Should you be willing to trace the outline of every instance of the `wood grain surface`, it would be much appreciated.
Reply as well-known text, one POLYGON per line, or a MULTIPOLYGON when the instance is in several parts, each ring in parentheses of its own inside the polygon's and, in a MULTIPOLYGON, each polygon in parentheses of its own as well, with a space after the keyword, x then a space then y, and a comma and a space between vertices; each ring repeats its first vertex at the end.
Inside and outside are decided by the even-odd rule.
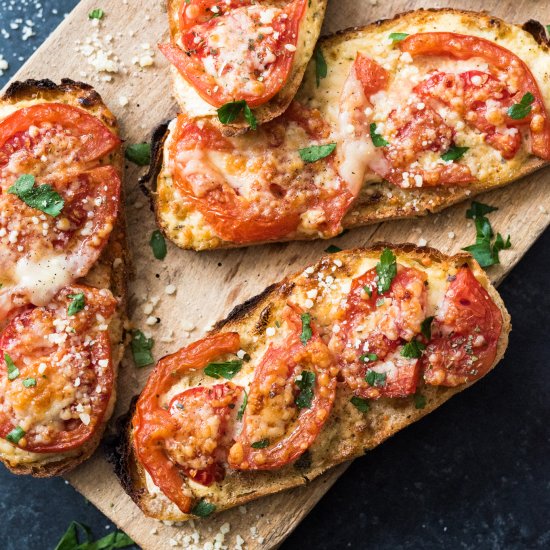
MULTIPOLYGON (((131 252, 134 260, 134 278, 130 282, 130 315, 136 327, 150 333, 155 339, 154 357, 158 358, 200 337, 214 321, 226 315, 233 306, 261 291, 266 286, 316 260, 327 246, 327 241, 283 244, 197 254, 170 246, 167 258, 162 262, 153 259, 148 242, 155 221, 136 183, 141 171, 133 165, 128 167, 126 178, 127 209, 131 252), (178 287, 175 295, 168 295, 165 290, 170 283, 178 287), (153 328, 145 323, 150 315, 160 320, 153 328)), ((176 113, 176 106, 170 96, 167 64, 155 48, 156 43, 168 35, 164 2, 156 0, 82 0, 78 6, 17 74, 15 78, 49 78, 56 80, 67 77, 92 83, 119 119, 127 143, 147 141, 153 128, 176 113), (116 73, 97 72, 90 64, 84 46, 96 31, 103 48, 118 65, 116 73), (88 11, 101 6, 106 14, 98 30, 88 18, 88 11), (149 48, 156 51, 153 66, 140 67, 139 60, 145 56, 149 48)), ((95 457, 67 477, 74 486, 146 550, 185 547, 184 537, 195 531, 199 534, 201 546, 213 538, 223 523, 230 523, 231 529, 224 539, 229 548, 233 548, 237 535, 243 538, 247 549, 268 549, 278 546, 345 470, 346 465, 340 466, 307 486, 257 501, 242 509, 235 509, 210 520, 173 526, 145 518, 123 491, 102 453, 98 452, 95 457)), ((548 190, 549 168, 506 188, 483 196, 479 199, 500 208, 489 216, 494 228, 504 234, 511 233, 513 248, 501 253, 502 265, 490 268, 490 276, 496 284, 504 278, 549 223, 550 197, 548 190)), ((323 33, 363 24, 417 7, 455 7, 463 9, 484 10, 513 22, 534 18, 550 24, 547 0, 465 0, 445 3, 426 0, 330 0, 323 33)), ((475 233, 472 222, 465 220, 466 204, 461 204, 438 215, 422 219, 387 223, 352 231, 332 242, 343 248, 366 245, 381 240, 418 243, 426 240, 429 245, 451 253, 473 242, 475 233)), ((128 353, 120 371, 117 415, 127 410, 130 398, 139 391, 148 374, 148 369, 136 370, 128 353)))

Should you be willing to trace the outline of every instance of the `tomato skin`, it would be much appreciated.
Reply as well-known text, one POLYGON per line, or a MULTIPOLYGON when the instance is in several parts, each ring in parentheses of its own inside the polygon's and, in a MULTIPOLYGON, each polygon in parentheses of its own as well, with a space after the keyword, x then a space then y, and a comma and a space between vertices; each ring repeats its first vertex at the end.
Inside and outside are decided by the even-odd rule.
POLYGON ((371 95, 387 88, 389 82, 390 76, 389 72, 378 63, 367 56, 358 52, 354 64, 354 68, 357 79, 361 82, 363 89, 365 95, 368 99, 371 95))
POLYGON ((76 385, 89 395, 90 408, 88 425, 78 418, 71 404, 72 415, 68 420, 60 417, 36 427, 32 425, 17 446, 26 451, 37 453, 63 453, 80 447, 92 437, 101 424, 110 400, 114 381, 110 338, 107 331, 94 328, 97 323, 96 315, 100 315, 108 321, 115 311, 116 300, 109 294, 91 287, 73 285, 63 289, 47 307, 29 308, 14 317, 0 335, 0 398, 2 402, 0 409, 0 437, 4 438, 20 423, 13 418, 30 414, 47 414, 53 403, 66 396, 65 384, 76 385), (71 300, 69 295, 84 293, 86 308, 70 319, 67 315, 67 308, 71 300), (72 329, 60 343, 53 342, 47 337, 57 331, 53 321, 67 322, 72 329), (11 358, 21 373, 15 380, 8 380, 5 353, 11 358), (28 378, 35 378, 35 387, 23 387, 23 380, 28 378), (52 426, 53 422, 66 425, 62 431, 52 426), (87 345, 83 340, 86 335, 93 335, 91 343, 87 345), (43 371, 38 367, 44 364, 43 371))
POLYGON ((285 317, 292 330, 283 346, 277 347, 271 345, 257 366, 248 396, 248 402, 242 422, 242 429, 229 453, 228 463, 235 470, 271 470, 289 464, 303 454, 313 443, 330 414, 335 399, 338 369, 332 355, 320 337, 312 322, 312 337, 305 345, 300 341, 301 321, 296 310, 288 308, 285 317), (315 372, 314 394, 310 408, 299 409, 295 403, 297 388, 293 380, 304 371, 315 372), (271 427, 269 420, 276 416, 284 422, 284 426, 271 427), (255 448, 251 446, 264 439, 268 439, 268 445, 263 448, 255 448))
POLYGON ((238 333, 229 332, 206 337, 175 353, 165 357, 158 362, 138 400, 132 421, 134 450, 140 463, 151 476, 154 482, 169 499, 176 504, 183 513, 189 513, 193 503, 193 498, 184 492, 180 468, 170 459, 165 449, 164 442, 174 437, 179 427, 177 419, 160 405, 160 397, 170 389, 177 379, 178 374, 183 374, 192 369, 201 369, 213 360, 225 354, 237 352, 240 348, 240 338, 238 333))
POLYGON ((161 52, 207 103, 219 108, 226 103, 244 99, 250 107, 254 108, 264 104, 277 94, 284 85, 291 71, 295 53, 284 47, 287 44, 296 45, 299 27, 307 6, 307 0, 294 0, 288 3, 280 17, 276 18, 270 26, 279 34, 277 39, 273 33, 261 39, 269 45, 268 50, 277 52, 277 56, 268 73, 261 82, 263 89, 261 93, 253 93, 246 90, 244 86, 240 87, 237 93, 218 84, 218 80, 207 72, 202 62, 202 58, 211 55, 211 48, 207 47, 207 41, 203 40, 197 44, 195 38, 203 36, 218 25, 225 16, 230 17, 232 10, 251 6, 254 2, 233 2, 228 6, 224 3, 219 4, 219 17, 212 17, 206 21, 205 8, 217 3, 200 1, 183 6, 180 18, 182 36, 183 50, 174 42, 158 45, 161 52), (189 12, 196 9, 203 12, 203 16, 198 16, 199 24, 190 26, 189 12))
POLYGON ((179 15, 179 26, 181 31, 191 30, 195 25, 205 23, 217 17, 223 16, 226 12, 239 7, 251 5, 252 0, 231 0, 227 1, 213 0, 187 0, 182 3, 179 15), (214 12, 210 8, 216 7, 218 11, 214 12))
POLYGON ((532 154, 546 160, 550 160, 550 120, 537 83, 528 66, 517 56, 507 49, 488 40, 477 37, 448 32, 429 32, 410 35, 399 43, 399 48, 413 56, 418 55, 448 55, 457 59, 469 59, 473 57, 481 57, 487 60, 492 67, 508 74, 508 84, 514 89, 518 90, 517 98, 521 99, 525 93, 530 92, 534 97, 531 115, 525 120, 532 122, 535 116, 539 117, 537 124, 530 123, 531 147, 532 154))
POLYGON ((496 356, 498 340, 502 330, 502 313, 468 267, 462 267, 457 273, 455 278, 450 284, 446 292, 444 304, 432 324, 432 337, 422 358, 423 375, 426 382, 432 385, 455 386, 474 381, 486 374, 492 365, 496 356))

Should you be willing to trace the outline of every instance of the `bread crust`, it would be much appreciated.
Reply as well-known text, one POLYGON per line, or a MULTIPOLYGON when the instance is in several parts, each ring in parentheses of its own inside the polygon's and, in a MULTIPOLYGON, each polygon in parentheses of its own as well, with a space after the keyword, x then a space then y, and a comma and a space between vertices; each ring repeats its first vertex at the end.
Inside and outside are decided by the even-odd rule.
MULTIPOLYGON (((304 17, 300 26, 298 50, 288 78, 281 90, 268 102, 253 110, 259 124, 265 123, 279 116, 285 111, 295 95, 300 85, 320 33, 328 0, 309 0, 304 17)), ((171 66, 172 92, 182 111, 187 112, 191 117, 194 113, 189 108, 189 103, 185 96, 192 87, 175 68, 171 66), (185 90, 185 94, 181 94, 181 90, 185 90)), ((208 113, 212 123, 220 129, 227 136, 237 135, 248 131, 249 127, 246 122, 236 122, 229 125, 222 125, 217 118, 216 110, 213 106, 208 113)), ((168 0, 168 11, 171 40, 176 39, 179 33, 177 19, 180 8, 184 0, 168 0)))
MULTIPOLYGON (((108 330, 111 342, 115 384, 102 423, 93 435, 84 445, 69 453, 63 453, 58 461, 55 455, 34 455, 38 459, 23 463, 12 462, 0 453, 0 460, 12 473, 43 478, 61 475, 73 469, 91 456, 98 446, 113 411, 116 400, 116 381, 118 370, 125 349, 127 320, 126 314, 127 300, 127 284, 130 262, 126 238, 126 222, 124 212, 124 196, 121 192, 120 207, 117 222, 101 255, 86 277, 77 280, 76 282, 98 288, 108 288, 119 303, 108 330), (41 456, 47 458, 40 461, 41 456)), ((0 106, 8 104, 15 106, 46 102, 57 102, 64 103, 83 109, 102 121, 114 135, 119 135, 119 128, 115 117, 104 104, 100 95, 90 85, 64 78, 57 84, 48 79, 40 80, 30 80, 13 82, 0 99, 0 106)), ((106 158, 105 162, 115 167, 123 179, 124 165, 123 150, 119 148, 106 158)))
MULTIPOLYGON (((350 229, 386 221, 424 216, 441 211, 457 203, 474 197, 479 194, 514 182, 540 169, 548 163, 534 156, 530 156, 513 172, 513 177, 500 172, 489 180, 476 182, 464 187, 409 188, 403 189, 384 181, 364 184, 355 201, 342 220, 342 229, 350 229)), ((354 40, 373 32, 384 35, 398 22, 418 24, 450 15, 458 16, 470 25, 475 25, 481 29, 491 29, 501 35, 512 32, 523 31, 534 38, 532 43, 537 52, 548 54, 549 46, 540 23, 530 20, 522 28, 486 14, 450 8, 411 11, 396 15, 394 18, 377 21, 367 26, 343 30, 321 39, 319 45, 327 56, 343 43, 354 40)), ((181 215, 176 224, 163 210, 177 201, 170 176, 165 169, 163 155, 158 153, 149 176, 152 206, 155 212, 157 223, 167 238, 183 249, 202 250, 225 248, 234 248, 266 243, 261 241, 244 245, 226 241, 216 236, 205 221, 206 231, 196 232, 189 220, 193 211, 181 207, 181 215), (170 200, 162 200, 163 192, 170 200)), ((314 67, 310 64, 298 94, 308 95, 303 91, 315 77, 314 67)), ((300 233, 291 237, 278 239, 278 242, 318 239, 318 235, 300 233)), ((164 135, 155 135, 158 146, 164 142, 169 134, 168 128, 164 135)))
MULTIPOLYGON (((412 398, 396 399, 379 399, 365 417, 348 404, 351 393, 344 384, 339 386, 333 411, 325 426, 310 449, 295 463, 274 471, 232 472, 224 480, 220 498, 216 498, 217 511, 244 504, 258 498, 307 483, 336 465, 357 457, 376 446, 401 429, 418 420, 473 383, 473 382, 455 388, 424 386, 421 391, 428 401, 425 409, 416 409, 412 398), (342 441, 341 434, 347 431, 349 437, 342 441)), ((511 327, 509 315, 499 295, 490 282, 486 274, 472 257, 464 253, 449 256, 429 247, 418 247, 412 244, 394 245, 380 242, 372 247, 349 250, 323 257, 313 266, 314 270, 339 258, 344 267, 365 258, 379 258, 380 252, 387 247, 391 248, 398 258, 445 267, 468 265, 502 313, 503 325, 492 369, 504 355, 511 327)), ((117 444, 111 449, 111 459, 118 477, 126 491, 147 516, 162 520, 181 521, 193 517, 182 513, 163 495, 150 490, 143 467, 137 460, 133 446, 130 420, 135 400, 128 415, 120 421, 117 444)), ((265 289, 261 294, 234 308, 227 318, 217 323, 209 334, 231 331, 262 337, 266 317, 275 305, 285 302, 303 270, 265 289)))

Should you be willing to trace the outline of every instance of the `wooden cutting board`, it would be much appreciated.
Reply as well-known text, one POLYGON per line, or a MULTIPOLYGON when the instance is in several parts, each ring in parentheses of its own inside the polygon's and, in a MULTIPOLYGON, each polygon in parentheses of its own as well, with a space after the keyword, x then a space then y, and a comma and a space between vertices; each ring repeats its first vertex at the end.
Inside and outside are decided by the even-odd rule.
MULTIPOLYGON (((130 165, 126 175, 127 211, 135 277, 130 283, 130 315, 136 326, 152 334, 156 342, 154 351, 157 359, 200 337, 211 323, 227 314, 233 306, 256 294, 269 284, 317 259, 326 247, 326 242, 293 243, 197 254, 170 246, 165 262, 155 261, 147 244, 155 221, 137 185, 140 170, 130 165), (154 305, 152 314, 161 320, 154 328, 146 326, 147 304, 154 305), (170 283, 177 287, 176 295, 168 295, 164 290, 170 283)), ((127 143, 147 141, 153 128, 177 113, 170 95, 167 64, 158 52, 153 55, 153 66, 147 66, 148 50, 168 34, 164 2, 140 0, 83 0, 17 74, 15 79, 68 77, 89 82, 95 86, 119 119, 127 143), (99 73, 90 66, 85 50, 102 48, 119 67, 116 73, 99 73), (93 8, 102 8, 106 14, 98 30, 87 17, 93 8)), ((222 524, 229 523, 232 529, 225 537, 225 543, 232 549, 238 534, 244 539, 248 549, 268 549, 278 546, 345 470, 346 464, 338 467, 305 487, 269 497, 206 521, 174 527, 145 518, 123 491, 102 454, 98 452, 93 459, 68 476, 69 481, 87 498, 146 550, 186 547, 183 537, 197 531, 201 545, 213 539, 222 524)), ((546 169, 504 189, 482 196, 480 200, 500 208, 489 216, 494 228, 504 234, 511 234, 513 247, 501 254, 502 265, 490 268, 490 276, 496 284, 505 277, 549 223, 550 197, 548 182, 550 171, 546 169)), ((466 203, 437 215, 422 219, 387 223, 352 231, 332 242, 343 248, 367 245, 378 240, 424 242, 451 254, 473 242, 475 233, 471 222, 465 220, 466 203)), ((441 7, 444 3, 427 0, 330 0, 323 33, 363 24, 417 7, 441 7)), ((485 10, 513 22, 534 18, 550 24, 547 0, 462 0, 459 4, 462 9, 485 10)), ((148 374, 147 369, 137 370, 127 354, 120 372, 117 416, 127 410, 130 398, 139 391, 148 374)))

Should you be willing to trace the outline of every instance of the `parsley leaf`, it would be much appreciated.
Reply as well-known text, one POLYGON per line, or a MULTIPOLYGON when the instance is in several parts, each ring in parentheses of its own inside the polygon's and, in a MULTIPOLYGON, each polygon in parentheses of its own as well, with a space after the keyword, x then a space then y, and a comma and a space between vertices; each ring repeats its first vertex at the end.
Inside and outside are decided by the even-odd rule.
POLYGON ((251 447, 255 449, 262 449, 268 447, 270 443, 269 439, 265 438, 265 439, 260 440, 251 444, 251 447))
POLYGON ((298 150, 299 154, 302 160, 307 163, 312 163, 317 161, 330 155, 334 151, 336 147, 336 143, 328 143, 330 144, 316 145, 300 149, 298 150))
POLYGON ((378 277, 377 288, 379 293, 383 293, 389 290, 391 284, 397 273, 396 257, 390 249, 385 248, 381 255, 379 263, 376 264, 376 270, 378 277))
POLYGON ((357 396, 353 396, 350 400, 350 401, 359 411, 364 413, 368 412, 370 407, 367 399, 362 398, 357 396))
POLYGON ((431 338, 431 326, 434 319, 434 316, 430 316, 425 319, 424 320, 421 324, 421 332, 424 337, 428 340, 432 339, 431 338))
POLYGON ((531 106, 535 99, 532 93, 528 92, 522 97, 519 103, 514 104, 509 108, 507 112, 510 117, 517 120, 522 119, 529 115, 533 107, 531 106))
POLYGON ((366 353, 368 354, 364 354, 359 357, 359 360, 363 362, 370 362, 378 360, 378 355, 374 353, 366 353))
POLYGON ((212 362, 207 365, 204 370, 204 373, 209 376, 216 379, 223 378, 230 380, 241 370, 243 362, 240 360, 231 360, 233 361, 219 362, 212 362))
POLYGON ((149 243, 153 252, 154 257, 159 260, 163 260, 167 254, 167 247, 165 239, 163 235, 160 230, 156 230, 152 232, 149 243))
POLYGON ((421 394, 417 393, 414 396, 414 400, 415 408, 418 409, 424 409, 426 405, 427 401, 425 396, 421 394))
POLYGON ((134 330, 132 334, 131 348, 135 364, 139 368, 154 364, 154 359, 151 351, 154 345, 154 341, 153 338, 146 338, 142 331, 138 330, 134 330))
POLYGON ((191 514, 204 518, 209 516, 215 511, 216 507, 215 505, 201 498, 194 506, 191 510, 191 514))
POLYGON ((407 33, 401 33, 397 32, 399 33, 391 33, 389 36, 390 40, 395 43, 399 42, 403 40, 410 35, 407 33))
POLYGON ((333 245, 329 245, 325 250, 326 253, 331 253, 329 254, 340 252, 342 249, 340 247, 333 245))
POLYGON ((8 194, 14 194, 30 207, 37 209, 53 217, 57 217, 61 212, 64 206, 64 199, 50 185, 46 184, 34 187, 35 179, 33 175, 22 175, 16 180, 15 184, 8 189, 8 194))
POLYGON ((24 380, 23 381, 23 386, 27 388, 34 387, 35 387, 37 383, 35 378, 28 378, 24 380))
POLYGON ((370 299, 372 296, 372 288, 370 286, 366 285, 362 288, 370 299))
POLYGON ((441 155, 441 159, 445 161, 454 161, 462 158, 465 153, 469 150, 469 147, 463 147, 452 145, 445 153, 441 155))
POLYGON ((305 346, 312 336, 312 332, 310 324, 311 322, 311 317, 309 313, 304 313, 301 315, 302 327, 302 331, 300 337, 301 341, 305 346))
POLYGON ((26 432, 19 426, 10 431, 6 436, 6 440, 14 444, 18 444, 21 439, 25 436, 26 432))
POLYGON ((251 129, 255 130, 257 127, 257 121, 252 111, 244 99, 239 101, 229 102, 221 106, 217 111, 219 121, 223 124, 230 124, 236 120, 242 112, 243 114, 251 129))
POLYGON ((96 19, 101 20, 104 16, 104 10, 97 8, 99 9, 94 9, 90 11, 88 15, 89 19, 96 19))
POLYGON ((374 122, 369 125, 370 136, 375 147, 381 147, 389 145, 389 142, 384 139, 381 135, 377 133, 377 126, 374 122))
POLYGON ((237 414, 237 420, 240 421, 242 420, 248 401, 248 394, 245 389, 244 392, 244 397, 241 405, 237 414))
POLYGON ((151 147, 149 143, 140 143, 136 144, 130 145, 125 149, 125 155, 126 159, 130 161, 139 166, 146 166, 150 164, 151 160, 151 147))
POLYGON ((295 400, 295 402, 298 408, 311 408, 312 403, 314 396, 314 389, 316 376, 314 372, 304 370, 299 377, 295 378, 295 383, 298 387, 301 390, 295 400))
POLYGON ((498 208, 475 201, 472 201, 470 208, 466 212, 466 218, 471 219, 482 218, 486 214, 498 210, 498 208))
POLYGON ((421 357, 423 351, 425 350, 426 346, 422 343, 416 340, 411 340, 402 348, 401 352, 401 356, 411 359, 416 359, 421 357))
POLYGON ((4 353, 4 359, 6 364, 8 375, 8 380, 12 381, 19 377, 20 373, 19 369, 16 367, 11 357, 6 353, 4 353))
POLYGON ((314 55, 316 74, 316 84, 318 88, 320 84, 320 80, 326 78, 328 71, 328 67, 321 48, 317 46, 314 51, 314 55))
POLYGON ((381 387, 385 386, 386 382, 387 374, 385 373, 379 373, 373 370, 368 370, 364 380, 371 386, 376 387, 381 387))
POLYGON ((81 292, 76 294, 69 294, 68 297, 72 300, 67 309, 67 315, 72 316, 79 312, 83 310, 86 304, 84 292, 81 292))

